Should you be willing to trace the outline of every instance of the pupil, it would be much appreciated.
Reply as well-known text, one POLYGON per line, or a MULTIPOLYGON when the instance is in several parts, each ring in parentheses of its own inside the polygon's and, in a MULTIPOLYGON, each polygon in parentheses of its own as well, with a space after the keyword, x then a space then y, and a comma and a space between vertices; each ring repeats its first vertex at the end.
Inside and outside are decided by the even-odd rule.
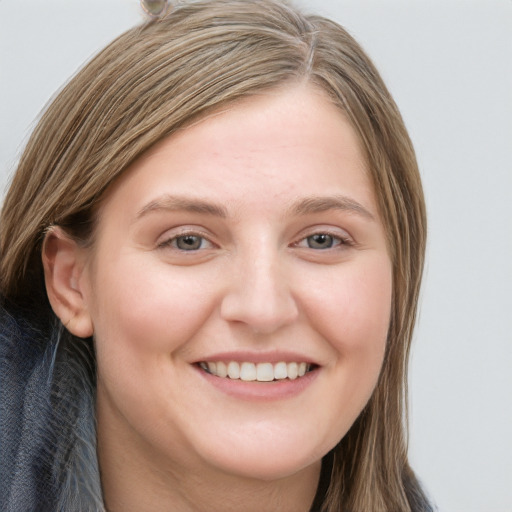
POLYGON ((188 235, 177 238, 177 246, 181 249, 188 250, 192 250, 199 249, 201 244, 201 238, 196 236, 191 235, 188 235))
POLYGON ((310 248, 314 248, 325 249, 331 248, 333 245, 333 236, 326 234, 317 234, 309 237, 308 236, 308 240, 310 248))

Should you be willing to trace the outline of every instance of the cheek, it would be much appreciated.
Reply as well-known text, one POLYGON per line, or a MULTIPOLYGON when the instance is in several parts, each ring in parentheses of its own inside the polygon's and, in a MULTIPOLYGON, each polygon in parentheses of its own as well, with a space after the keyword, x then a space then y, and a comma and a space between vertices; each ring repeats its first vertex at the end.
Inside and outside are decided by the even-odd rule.
POLYGON ((322 280, 316 276, 316 286, 311 287, 307 303, 308 317, 315 328, 330 345, 335 353, 335 359, 360 358, 362 363, 379 367, 384 353, 390 318, 392 295, 392 276, 391 265, 387 256, 372 259, 369 263, 363 261, 350 264, 327 273, 322 280))
POLYGON ((109 357, 135 358, 141 362, 150 357, 160 354, 169 357, 172 353, 190 340, 211 312, 212 302, 206 299, 212 294, 207 292, 207 284, 199 272, 173 272, 169 266, 124 258, 118 258, 115 264, 95 276, 96 290, 101 291, 95 295, 93 318, 99 358, 101 353, 109 357))
MULTIPOLYGON (((322 424, 329 426, 326 432, 326 445, 332 447, 346 434, 371 397, 380 373, 384 356, 389 325, 392 293, 391 266, 387 258, 383 258, 372 265, 348 265, 323 280, 323 293, 318 292, 322 287, 316 286, 305 304, 310 322, 314 329, 330 347, 330 358, 324 374, 325 386, 329 391, 319 414, 322 424)), ((321 284, 322 280, 317 277, 316 284, 321 284)))

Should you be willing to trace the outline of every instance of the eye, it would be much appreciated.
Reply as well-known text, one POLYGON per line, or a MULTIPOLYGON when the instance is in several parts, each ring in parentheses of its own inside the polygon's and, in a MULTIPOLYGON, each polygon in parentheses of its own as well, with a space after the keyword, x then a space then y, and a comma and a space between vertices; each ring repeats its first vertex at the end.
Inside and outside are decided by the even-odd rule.
POLYGON ((354 243, 348 234, 340 233, 334 234, 327 231, 319 231, 299 240, 293 246, 303 249, 312 249, 316 251, 325 251, 345 248, 354 245, 354 243))
POLYGON ((341 241, 340 239, 329 234, 324 233, 320 233, 309 236, 305 239, 308 247, 312 249, 331 249, 334 245, 338 245, 341 241))
POLYGON ((177 248, 181 250, 190 251, 198 250, 202 247, 204 240, 202 237, 194 235, 185 235, 174 238, 174 241, 177 248))
POLYGON ((348 244, 348 241, 339 236, 334 235, 327 233, 316 233, 299 241, 296 245, 298 247, 319 250, 325 250, 334 248, 341 245, 348 244))
POLYGON ((204 237, 197 234, 190 233, 172 237, 159 245, 161 247, 170 247, 177 250, 191 252, 209 248, 214 247, 212 243, 204 237))

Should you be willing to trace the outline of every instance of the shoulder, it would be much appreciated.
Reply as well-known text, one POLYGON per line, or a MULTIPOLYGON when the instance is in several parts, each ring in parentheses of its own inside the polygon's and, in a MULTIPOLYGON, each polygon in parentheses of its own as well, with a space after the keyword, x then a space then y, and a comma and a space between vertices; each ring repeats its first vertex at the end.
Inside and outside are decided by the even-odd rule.
POLYGON ((33 475, 38 472, 43 483, 49 467, 42 462, 40 438, 44 436, 50 407, 48 400, 50 385, 50 363, 45 356, 48 348, 41 330, 35 329, 23 314, 0 306, 0 451, 0 509, 4 510, 15 505, 18 510, 36 509, 42 501, 37 482, 33 475))

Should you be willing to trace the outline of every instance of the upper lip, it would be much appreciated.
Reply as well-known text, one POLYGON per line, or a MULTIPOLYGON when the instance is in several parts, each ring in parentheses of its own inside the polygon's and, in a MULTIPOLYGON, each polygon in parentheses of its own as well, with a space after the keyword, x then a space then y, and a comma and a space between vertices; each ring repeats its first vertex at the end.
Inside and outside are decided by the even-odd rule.
POLYGON ((240 351, 231 351, 208 355, 196 361, 196 363, 203 362, 231 362, 229 361, 260 363, 266 362, 270 363, 287 362, 305 362, 311 364, 318 364, 311 357, 292 351, 274 351, 268 352, 240 351))

